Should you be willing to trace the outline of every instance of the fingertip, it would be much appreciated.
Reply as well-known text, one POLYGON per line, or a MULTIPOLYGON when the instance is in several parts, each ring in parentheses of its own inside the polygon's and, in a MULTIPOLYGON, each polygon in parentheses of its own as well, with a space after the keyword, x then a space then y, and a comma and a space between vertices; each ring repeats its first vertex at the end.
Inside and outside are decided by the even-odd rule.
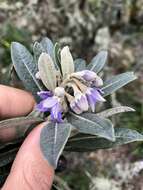
POLYGON ((41 124, 33 130, 28 136, 24 142, 18 153, 11 170, 10 176, 8 178, 7 182, 6 182, 4 187, 8 187, 4 190, 9 190, 10 184, 14 187, 18 189, 24 190, 25 188, 29 186, 33 189, 42 190, 49 190, 51 187, 53 180, 54 174, 54 170, 53 168, 47 161, 44 157, 40 149, 40 135, 41 131, 45 124, 41 124))
POLYGON ((18 89, 2 85, 0 85, 0 117, 2 118, 6 118, 19 116, 23 116, 27 114, 32 111, 35 104, 35 101, 32 95, 28 92, 18 89))

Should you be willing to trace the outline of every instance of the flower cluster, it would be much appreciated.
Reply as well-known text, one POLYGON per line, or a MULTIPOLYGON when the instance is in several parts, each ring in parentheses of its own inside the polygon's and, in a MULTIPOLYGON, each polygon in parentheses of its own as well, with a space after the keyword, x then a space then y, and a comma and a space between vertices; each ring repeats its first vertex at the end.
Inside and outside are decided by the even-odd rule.
POLYGON ((60 56, 61 60, 60 65, 61 63, 61 69, 56 69, 56 68, 52 59, 48 54, 42 53, 39 58, 38 64, 39 72, 36 74, 37 78, 42 80, 43 84, 47 87, 48 91, 44 91, 38 92, 38 94, 42 100, 37 106, 37 109, 42 112, 50 112, 50 119, 54 122, 62 122, 64 114, 70 109, 77 114, 80 114, 89 110, 89 109, 93 112, 95 112, 95 107, 97 102, 103 102, 106 100, 102 96, 103 93, 100 88, 103 84, 102 79, 94 72, 89 70, 85 70, 76 72, 74 66, 74 62, 68 47, 66 45, 61 51, 60 56), (49 71, 42 70, 41 65, 47 65, 45 68, 49 69, 49 71))

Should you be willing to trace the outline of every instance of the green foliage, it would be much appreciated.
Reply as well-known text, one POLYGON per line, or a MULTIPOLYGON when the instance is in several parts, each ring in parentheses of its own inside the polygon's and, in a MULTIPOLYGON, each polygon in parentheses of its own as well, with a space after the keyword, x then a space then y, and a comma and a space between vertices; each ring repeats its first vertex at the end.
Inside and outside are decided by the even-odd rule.
POLYGON ((84 60, 80 58, 76 59, 74 61, 75 66, 75 70, 76 72, 81 71, 86 69, 86 64, 85 60, 84 60))
POLYGON ((118 107, 111 108, 101 112, 97 113, 96 116, 107 118, 119 113, 128 112, 136 111, 134 109, 126 106, 116 106, 118 107))
POLYGON ((54 44, 53 43, 49 38, 45 37, 41 40, 41 42, 40 43, 43 48, 47 54, 48 53, 51 57, 53 60, 54 58, 54 44))
POLYGON ((9 119, 1 121, 0 122, 0 130, 1 134, 0 141, 0 145, 4 143, 11 142, 13 140, 14 140, 24 137, 25 133, 27 130, 28 126, 34 124, 38 124, 42 122, 44 120, 40 117, 29 116, 27 117, 21 117, 9 119), (9 134, 8 138, 7 135, 7 134, 9 134))
POLYGON ((51 165, 56 169, 58 160, 62 152, 67 141, 69 136, 70 136, 71 126, 69 123, 65 122, 66 123, 56 123, 58 124, 52 123, 48 123, 44 128, 41 133, 40 142, 41 148, 44 155, 51 165))
POLYGON ((37 92, 43 89, 41 87, 39 82, 36 78, 36 76, 35 76, 38 71, 38 67, 37 66, 34 62, 33 56, 30 53, 24 46, 19 43, 15 42, 13 42, 11 46, 11 55, 13 64, 17 73, 19 77, 22 81, 27 90, 31 91, 37 100, 37 92))
POLYGON ((96 73, 100 72, 104 66, 106 62, 108 54, 107 51, 102 51, 100 52, 92 59, 90 64, 88 65, 88 69, 94 71, 96 73))
POLYGON ((104 96, 106 96, 114 92, 120 88, 124 86, 130 82, 136 79, 137 78, 134 74, 133 72, 128 72, 121 74, 111 77, 109 80, 105 81, 103 86, 102 89, 104 93, 104 96))
POLYGON ((115 128, 115 135, 116 141, 114 142, 108 141, 110 140, 105 139, 90 135, 78 134, 70 138, 66 146, 65 150, 70 151, 84 152, 87 151, 94 151, 100 149, 104 149, 113 148, 117 146, 133 142, 139 141, 143 141, 143 135, 134 130, 123 128, 115 128))
POLYGON ((114 131, 113 125, 110 120, 102 118, 99 117, 94 114, 89 113, 85 113, 81 115, 77 115, 73 113, 71 113, 67 119, 78 131, 82 133, 95 135, 101 137, 103 137, 110 140, 110 141, 114 141, 115 140, 114 131))

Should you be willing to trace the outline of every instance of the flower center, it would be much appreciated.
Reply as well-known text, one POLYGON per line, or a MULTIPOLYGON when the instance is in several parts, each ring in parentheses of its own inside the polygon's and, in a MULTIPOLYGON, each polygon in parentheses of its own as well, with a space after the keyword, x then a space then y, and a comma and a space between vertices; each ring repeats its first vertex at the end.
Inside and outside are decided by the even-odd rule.
POLYGON ((55 96, 62 97, 64 97, 65 93, 65 89, 62 87, 56 87, 54 91, 55 96))

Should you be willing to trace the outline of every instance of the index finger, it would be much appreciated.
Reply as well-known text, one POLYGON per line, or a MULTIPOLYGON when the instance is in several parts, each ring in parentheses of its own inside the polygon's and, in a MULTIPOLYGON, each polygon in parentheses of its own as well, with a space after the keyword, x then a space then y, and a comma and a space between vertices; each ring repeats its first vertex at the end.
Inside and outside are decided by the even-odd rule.
POLYGON ((14 117, 19 116, 24 116, 31 112, 33 110, 35 103, 35 101, 32 95, 29 93, 25 91, 18 89, 2 85, 0 85, 0 117, 1 119, 6 118, 14 117))

